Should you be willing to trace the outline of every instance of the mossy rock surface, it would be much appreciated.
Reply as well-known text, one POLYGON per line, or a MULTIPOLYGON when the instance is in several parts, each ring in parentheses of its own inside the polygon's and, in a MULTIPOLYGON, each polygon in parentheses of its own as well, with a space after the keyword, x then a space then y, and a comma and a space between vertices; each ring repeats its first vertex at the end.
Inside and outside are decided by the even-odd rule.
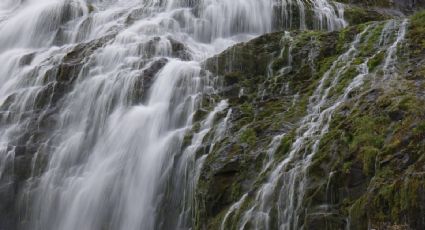
MULTIPOLYGON (((267 178, 267 172, 260 173, 268 159, 267 151, 274 137, 283 134, 274 156, 277 162, 285 158, 290 150, 301 120, 309 111, 310 98, 325 73, 329 70, 340 55, 350 49, 350 44, 360 32, 369 27, 358 47, 358 54, 343 71, 337 83, 329 93, 329 101, 335 101, 360 73, 359 67, 365 63, 369 72, 363 86, 347 94, 347 99, 335 109, 327 131, 321 139, 318 150, 307 170, 308 188, 305 192, 303 203, 304 210, 300 227, 307 229, 368 229, 425 229, 425 177, 425 110, 422 106, 425 102, 425 71, 424 67, 425 53, 423 43, 425 13, 418 13, 410 18, 405 39, 397 45, 397 61, 395 71, 388 80, 384 69, 388 49, 380 48, 382 32, 388 22, 386 17, 368 18, 363 21, 376 21, 349 27, 337 32, 295 31, 271 33, 245 43, 237 45, 205 62, 206 69, 220 76, 218 98, 228 99, 232 113, 228 133, 209 155, 198 186, 196 225, 198 229, 219 229, 229 208, 247 194, 241 209, 248 208, 255 202, 255 192, 267 178)), ((237 212, 229 216, 225 225, 231 229, 237 228, 241 213, 237 212)), ((393 7, 382 1, 373 6, 393 7)), ((270 216, 272 223, 277 214, 272 210, 270 216)), ((350 2, 358 7, 364 3, 350 2)), ((270 229, 279 229, 273 224, 270 229)), ((400 26, 402 20, 395 20, 400 26)))

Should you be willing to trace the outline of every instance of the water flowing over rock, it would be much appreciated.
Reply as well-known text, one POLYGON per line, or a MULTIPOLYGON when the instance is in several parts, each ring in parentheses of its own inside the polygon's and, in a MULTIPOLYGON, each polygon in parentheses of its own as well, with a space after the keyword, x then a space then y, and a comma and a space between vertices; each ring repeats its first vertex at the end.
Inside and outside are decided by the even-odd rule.
POLYGON ((383 10, 372 9, 367 17, 355 10, 370 5, 352 1, 299 0, 4 0, 0 4, 0 158, 0 229, 63 230, 220 229, 363 229, 361 218, 367 219, 369 229, 404 225, 417 230, 425 227, 424 205, 416 203, 425 199, 421 193, 425 188, 421 170, 423 139, 423 110, 417 108, 423 99, 423 70, 420 65, 412 66, 410 60, 422 61, 424 28, 419 14, 411 19, 391 18, 411 12, 414 5, 395 3, 383 10), (375 136, 365 137, 362 121, 369 124, 375 136), (349 23, 366 22, 377 19, 382 20, 348 27, 349 23), (398 6, 401 14, 392 13, 398 6))

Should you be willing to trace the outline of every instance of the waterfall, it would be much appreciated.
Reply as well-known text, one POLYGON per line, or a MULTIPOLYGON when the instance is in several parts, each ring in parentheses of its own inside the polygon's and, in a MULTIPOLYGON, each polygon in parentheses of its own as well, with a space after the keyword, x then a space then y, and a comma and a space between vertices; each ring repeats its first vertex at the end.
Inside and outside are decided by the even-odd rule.
POLYGON ((15 1, 6 0, 0 3, 0 120, 0 180, 2 194, 14 194, 15 187, 19 187, 19 194, 14 197, 20 218, 19 223, 6 223, 25 229, 53 230, 138 229, 190 229, 193 217, 192 196, 196 177, 206 156, 196 159, 196 152, 207 133, 213 132, 212 143, 218 142, 225 131, 231 108, 216 129, 212 129, 215 114, 228 109, 225 101, 218 103, 186 148, 183 144, 185 135, 192 129, 194 113, 200 108, 203 95, 214 87, 212 76, 202 69, 202 61, 237 43, 271 31, 293 27, 292 20, 302 29, 311 28, 334 30, 346 26, 341 5, 322 0, 309 1, 269 0, 203 0, 199 1, 181 0, 119 0, 37 0, 15 1), (311 9, 313 18, 318 24, 308 25, 306 10, 311 9), (25 182, 15 183, 14 173, 25 182), (294 12, 293 5, 298 6, 298 12, 294 12), (301 15, 295 20, 294 13, 301 15))
MULTIPOLYGON (((395 40, 388 49, 386 56, 384 65, 383 69, 385 77, 384 81, 385 80, 389 80, 388 79, 395 71, 394 69, 397 58, 396 52, 398 47, 403 40, 404 40, 406 34, 408 19, 404 19, 398 26, 395 26, 395 28, 398 28, 397 35, 396 39, 395 40)), ((382 35, 382 39, 381 39, 384 43, 384 37, 388 32, 389 25, 393 24, 397 24, 397 22, 391 21, 386 25, 387 30, 384 30, 382 35)))
MULTIPOLYGON (((247 192, 229 208, 221 224, 222 228, 231 226, 231 229, 304 229, 303 220, 300 216, 305 215, 304 201, 308 184, 308 169, 312 164, 316 153, 318 153, 321 139, 329 130, 331 119, 337 108, 350 99, 350 94, 364 86, 365 81, 379 82, 388 80, 389 75, 395 72, 397 55, 395 54, 405 38, 408 20, 390 20, 384 25, 379 38, 370 57, 362 57, 363 62, 355 64, 355 60, 360 57, 361 42, 368 42, 373 32, 380 29, 380 24, 371 22, 362 32, 358 33, 346 51, 340 55, 336 59, 320 79, 313 93, 309 98, 309 103, 307 107, 307 114, 301 120, 296 130, 296 134, 290 149, 283 159, 275 161, 274 156, 286 133, 280 134, 273 137, 266 152, 266 162, 257 180, 262 181, 263 173, 268 173, 266 182, 262 182, 261 186, 254 191, 249 191, 251 198, 247 198, 247 192), (356 67, 356 74, 338 95, 331 95, 332 90, 338 85, 342 77, 352 65, 356 67), (386 53, 378 72, 371 73, 368 66, 370 59, 381 53, 386 53), (227 225, 230 219, 232 219, 232 225, 227 225), (382 78, 378 78, 378 74, 383 74, 382 78)), ((332 202, 327 206, 317 207, 319 213, 327 213, 332 202)), ((346 227, 350 230, 350 222, 348 218, 346 227)), ((334 176, 332 171, 329 176, 329 180, 334 176)), ((283 44, 283 50, 288 49, 283 44)), ((279 76, 280 72, 272 74, 279 76)), ((330 187, 328 181, 326 187, 330 187)))

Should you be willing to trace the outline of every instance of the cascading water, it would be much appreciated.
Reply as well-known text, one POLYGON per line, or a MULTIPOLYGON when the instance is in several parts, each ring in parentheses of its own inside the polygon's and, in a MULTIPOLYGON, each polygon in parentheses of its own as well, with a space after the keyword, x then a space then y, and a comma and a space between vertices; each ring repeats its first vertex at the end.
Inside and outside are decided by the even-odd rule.
POLYGON ((390 21, 386 26, 387 30, 384 30, 381 40, 384 45, 386 43, 385 38, 385 36, 388 32, 388 28, 390 28, 392 23, 397 31, 397 35, 396 40, 392 43, 387 52, 383 69, 384 69, 385 79, 383 80, 388 80, 389 77, 395 72, 394 68, 397 58, 396 53, 397 49, 400 44, 404 39, 406 34, 408 20, 406 19, 401 22, 394 21, 390 21))
MULTIPOLYGON (((368 42, 374 30, 378 30, 380 25, 376 23, 368 26, 356 36, 347 51, 339 56, 321 78, 316 89, 310 97, 306 115, 301 121, 296 131, 296 136, 289 151, 283 160, 278 161, 273 158, 285 134, 280 134, 272 138, 267 152, 267 163, 263 165, 263 171, 257 179, 261 181, 264 173, 269 171, 266 182, 261 185, 255 192, 251 191, 242 195, 240 199, 229 208, 221 224, 221 229, 226 229, 226 226, 232 229, 301 229, 305 228, 303 221, 304 203, 308 182, 308 169, 312 165, 315 155, 319 150, 321 138, 328 132, 332 117, 337 108, 347 101, 352 93, 363 86, 365 81, 372 79, 372 84, 387 80, 395 70, 396 51, 405 38, 408 20, 390 20, 384 25, 380 36, 371 57, 364 57, 364 62, 355 65, 355 60, 361 56, 360 49, 362 42, 368 42), (336 96, 331 94, 340 81, 342 77, 352 66, 356 66, 356 74, 340 94, 336 96), (385 54, 378 72, 370 73, 369 66, 369 60, 382 53, 385 54), (377 79, 378 74, 383 74, 383 78, 377 79), (249 195, 253 197, 247 199, 249 195)), ((332 213, 332 201, 328 201, 328 203, 320 207, 315 207, 315 211, 321 214, 332 213)), ((332 171, 329 176, 330 181, 334 175, 332 171)), ((350 221, 348 220, 346 226, 350 229, 350 221)), ((326 192, 328 192, 329 182, 326 186, 326 192)), ((279 76, 280 72, 272 74, 279 76)))
MULTIPOLYGON (((19 187, 19 220, 1 223, 6 226, 17 226, 28 229, 52 230, 139 229, 187 229, 191 227, 193 212, 190 201, 195 177, 191 176, 202 164, 202 159, 194 159, 200 141, 211 129, 214 113, 226 109, 226 102, 219 103, 200 131, 186 150, 182 150, 184 136, 191 127, 194 113, 199 108, 203 93, 212 90, 211 76, 201 69, 201 61, 236 43, 277 29, 294 27, 287 21, 294 21, 292 5, 299 5, 298 24, 301 29, 307 28, 305 9, 311 8, 318 23, 315 28, 333 30, 345 26, 341 9, 325 1, 219 0, 190 1, 186 0, 163 1, 155 0, 138 1, 62 0, 28 0, 24 1, 1 1, 0 6, 0 61, 3 67, 0 71, 0 171, 1 194, 12 194, 19 187), (15 165, 31 166, 29 173, 14 172, 27 181, 15 186, 13 174, 15 165), (276 21, 276 13, 285 16, 276 21)), ((213 142, 219 140, 225 128, 228 117, 214 132, 213 142)))
POLYGON ((320 139, 321 134, 325 132, 325 127, 334 109, 333 106, 326 109, 323 108, 327 102, 330 89, 336 85, 339 77, 348 64, 343 65, 343 69, 338 69, 338 63, 342 62, 347 63, 351 62, 357 53, 357 47, 363 34, 367 32, 367 28, 363 33, 359 34, 349 50, 338 58, 331 67, 324 75, 320 81, 318 86, 310 99, 310 103, 308 108, 309 112, 307 116, 301 121, 301 124, 297 131, 297 137, 292 146, 287 158, 282 161, 272 171, 270 177, 270 181, 261 187, 256 196, 257 204, 244 214, 240 229, 244 229, 245 225, 252 219, 254 223, 255 228, 270 227, 270 212, 274 205, 272 200, 276 189, 278 190, 277 194, 278 224, 279 228, 284 229, 295 229, 299 226, 298 219, 298 212, 302 203, 303 191, 303 176, 310 161, 316 152, 320 139), (333 77, 331 85, 326 88, 326 82, 333 77), (332 76, 334 71, 336 71, 336 75, 332 76), (302 150, 306 154, 301 154, 302 150))

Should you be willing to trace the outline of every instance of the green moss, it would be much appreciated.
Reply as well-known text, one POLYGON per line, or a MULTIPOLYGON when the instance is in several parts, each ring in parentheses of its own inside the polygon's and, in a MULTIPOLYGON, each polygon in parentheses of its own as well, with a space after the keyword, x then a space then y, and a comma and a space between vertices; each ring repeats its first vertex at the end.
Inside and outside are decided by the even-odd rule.
POLYGON ((382 147, 383 143, 384 143, 384 139, 382 135, 383 128, 386 122, 386 118, 377 117, 377 118, 366 116, 361 116, 354 119, 353 124, 355 128, 355 132, 352 140, 350 144, 350 150, 354 151, 358 150, 367 146, 378 148, 382 147))
POLYGON ((344 174, 348 174, 350 171, 352 167, 352 164, 354 164, 350 161, 346 161, 348 162, 344 162, 342 167, 342 171, 344 174))
POLYGON ((323 76, 330 68, 334 62, 337 58, 337 56, 330 56, 332 57, 327 57, 320 60, 319 65, 320 68, 317 74, 319 76, 323 76))
POLYGON ((422 122, 418 124, 413 130, 413 134, 417 136, 424 137, 425 135, 425 122, 422 122))
POLYGON ((364 23, 370 21, 376 21, 383 20, 385 17, 379 13, 375 11, 371 10, 366 10, 363 8, 358 7, 354 6, 350 6, 352 7, 347 8, 344 13, 345 19, 352 25, 364 23))
POLYGON ((370 59, 369 60, 367 64, 368 64, 369 71, 371 72, 375 70, 377 66, 379 66, 381 64, 385 57, 385 52, 379 52, 376 54, 370 59))
POLYGON ((258 116, 264 118, 265 118, 281 113, 283 110, 283 102, 281 101, 275 100, 271 100, 266 102, 262 105, 262 106, 261 110, 258 112, 258 116))
POLYGON ((421 178, 408 178, 408 179, 404 181, 402 189, 400 190, 401 194, 401 199, 402 203, 401 204, 401 208, 406 210, 416 208, 423 208, 423 204, 416 202, 421 195, 423 196, 422 192, 421 190, 425 188, 425 183, 423 179, 421 178))
POLYGON ((419 49, 425 49, 425 11, 421 11, 421 12, 414 14, 411 18, 411 22, 409 28, 408 37, 411 41, 411 45, 412 44, 417 48, 413 51, 416 53, 420 53, 424 51, 419 49))
POLYGON ((367 147, 362 147, 360 150, 361 157, 363 161, 363 169, 366 175, 371 176, 373 176, 375 172, 375 160, 380 151, 376 148, 375 147, 365 146, 367 147))
POLYGON ((407 95, 402 97, 398 104, 398 108, 403 111, 407 111, 415 113, 421 113, 422 111, 422 107, 423 105, 417 99, 417 98, 411 95, 407 95))
POLYGON ((232 85, 238 83, 242 77, 242 76, 241 72, 231 72, 224 75, 225 86, 226 85, 232 85))
POLYGON ((91 13, 95 11, 97 9, 92 5, 94 4, 87 4, 87 6, 89 13, 91 13))
POLYGON ((354 226, 358 229, 368 229, 367 214, 367 200, 364 198, 360 198, 351 206, 350 211, 350 218, 351 222, 350 225, 354 227, 354 226))
POLYGON ((280 155, 283 155, 289 152, 292 146, 293 141, 294 143, 294 139, 295 133, 293 132, 290 133, 285 135, 281 140, 280 146, 278 148, 276 152, 280 155))
POLYGON ((373 24, 372 27, 365 38, 364 37, 365 41, 362 41, 360 48, 360 55, 363 57, 368 57, 372 55, 376 52, 376 48, 378 47, 381 34, 384 27, 385 23, 379 23, 377 24, 373 24))
POLYGON ((242 113, 247 116, 252 116, 252 115, 254 111, 252 104, 248 103, 245 103, 241 105, 240 108, 242 113))
MULTIPOLYGON (((272 66, 273 71, 275 71, 275 72, 279 70, 286 65, 284 64, 288 62, 287 61, 285 58, 277 58, 279 59, 274 60, 272 66)), ((282 56, 284 57, 288 56, 286 55, 282 56)))
MULTIPOLYGON (((226 83, 244 87, 245 97, 230 102, 233 112, 231 120, 231 129, 223 142, 218 143, 208 158, 206 165, 219 164, 225 153, 241 160, 240 170, 218 200, 226 198, 219 214, 196 220, 204 222, 213 229, 217 229, 230 204, 226 202, 239 200, 241 194, 249 193, 254 197, 259 187, 265 183, 270 171, 257 175, 263 168, 265 151, 273 136, 286 133, 275 155, 276 162, 280 162, 290 150, 301 118, 305 116, 309 98, 315 90, 320 79, 331 66, 339 55, 345 51, 356 35, 369 25, 370 29, 363 38, 359 47, 360 54, 347 66, 344 62, 338 63, 338 67, 345 68, 337 83, 330 93, 329 102, 326 106, 330 106, 358 73, 358 66, 369 57, 368 65, 370 72, 362 87, 358 88, 333 114, 328 132, 322 137, 318 151, 307 168, 305 208, 307 214, 300 216, 300 220, 306 220, 312 216, 308 213, 323 204, 328 204, 333 215, 345 217, 351 212, 351 228, 366 229, 373 225, 377 229, 385 229, 383 224, 388 222, 388 226, 404 225, 407 220, 418 218, 410 209, 419 213, 420 191, 424 191, 420 179, 414 180, 409 177, 423 171, 424 160, 425 116, 422 101, 418 95, 422 95, 424 86, 420 75, 413 81, 407 80, 403 74, 411 70, 416 71, 416 66, 410 66, 410 59, 399 58, 400 67, 396 82, 391 79, 383 84, 372 84, 374 80, 379 80, 386 50, 379 46, 379 37, 386 22, 374 22, 344 29, 339 32, 326 33, 320 32, 290 32, 294 40, 292 49, 293 68, 282 76, 267 76, 267 65, 272 64, 274 71, 286 64, 285 58, 272 60, 284 48, 289 45, 280 43, 283 32, 264 36, 247 43, 238 45, 233 50, 226 53, 226 58, 218 57, 219 68, 226 83), (313 59, 306 60, 311 51, 315 51, 313 59), (256 64, 257 59, 263 59, 260 64, 256 64), (264 98, 262 93, 263 88, 266 93, 264 98), (329 179, 331 172, 333 179, 329 179), (287 83, 288 89, 284 88, 287 83)), ((252 207, 252 196, 244 204, 241 213, 233 213, 226 226, 230 229, 235 228, 243 212, 252 207)), ((275 223, 276 211, 271 210, 270 223, 275 223)), ((329 217, 312 217, 319 223, 329 217)), ((408 46, 403 55, 411 51, 408 46)), ((409 227, 413 229, 417 228, 409 222, 409 227)), ((424 24, 417 20, 413 24, 424 24)), ((328 81, 327 86, 336 82, 328 81)))
POLYGON ((296 103, 292 104, 287 111, 283 114, 283 119, 284 117, 285 121, 293 123, 299 120, 305 113, 307 108, 309 96, 305 95, 303 97, 296 101, 296 103))
POLYGON ((339 95, 343 92, 353 79, 354 77, 358 75, 358 71, 356 66, 351 66, 340 76, 338 84, 333 88, 331 90, 329 93, 329 96, 338 95, 339 95))
POLYGON ((350 147, 352 148, 350 149, 356 149, 362 147, 360 146, 365 146, 378 147, 382 146, 383 142, 383 138, 372 133, 366 132, 362 133, 360 133, 356 134, 350 147))
POLYGON ((351 28, 346 28, 342 30, 338 33, 338 39, 337 43, 336 48, 338 52, 341 52, 346 48, 348 39, 348 33, 349 33, 351 28))
POLYGON ((251 146, 255 145, 257 138, 255 130, 250 128, 247 128, 241 133, 240 138, 240 142, 243 143, 247 144, 251 146))

